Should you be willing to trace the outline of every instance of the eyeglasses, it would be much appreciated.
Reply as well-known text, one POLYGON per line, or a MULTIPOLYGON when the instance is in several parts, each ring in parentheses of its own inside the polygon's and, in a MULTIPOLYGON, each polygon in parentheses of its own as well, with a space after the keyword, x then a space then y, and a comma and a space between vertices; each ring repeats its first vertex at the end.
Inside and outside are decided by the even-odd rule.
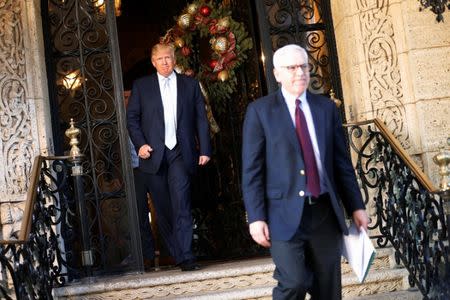
POLYGON ((309 65, 307 64, 304 64, 300 65, 294 65, 284 66, 280 66, 280 68, 284 68, 290 72, 293 73, 297 71, 297 70, 301 68, 303 72, 305 72, 309 71, 309 65))

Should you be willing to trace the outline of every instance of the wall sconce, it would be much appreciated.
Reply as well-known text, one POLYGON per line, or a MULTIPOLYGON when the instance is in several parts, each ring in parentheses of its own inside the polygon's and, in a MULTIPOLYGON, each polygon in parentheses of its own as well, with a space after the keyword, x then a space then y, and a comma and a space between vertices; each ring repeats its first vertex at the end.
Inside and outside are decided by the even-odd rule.
MULTIPOLYGON (((97 0, 94 2, 94 6, 99 9, 100 12, 104 14, 106 10, 106 0, 97 0)), ((115 14, 116 17, 121 15, 121 0, 114 0, 115 14)))
POLYGON ((449 0, 419 0, 421 7, 420 6, 420 11, 421 11, 430 7, 430 10, 437 15, 435 19, 439 22, 443 21, 443 15, 441 15, 445 12, 446 8, 450 10, 450 4, 449 0))

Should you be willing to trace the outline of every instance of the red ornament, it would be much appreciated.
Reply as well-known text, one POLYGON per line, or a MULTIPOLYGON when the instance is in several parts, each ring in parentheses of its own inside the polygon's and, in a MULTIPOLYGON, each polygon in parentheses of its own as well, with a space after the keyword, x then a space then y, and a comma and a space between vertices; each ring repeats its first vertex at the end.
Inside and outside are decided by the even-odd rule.
POLYGON ((181 49, 181 51, 182 55, 186 57, 190 55, 191 53, 191 49, 189 47, 185 46, 184 45, 181 49))
POLYGON ((205 5, 203 5, 200 9, 200 11, 199 9, 201 15, 205 17, 208 17, 211 13, 211 8, 209 6, 205 5))
POLYGON ((217 60, 211 60, 209 63, 210 68, 214 70, 214 69, 216 66, 218 62, 217 60))
POLYGON ((211 24, 209 27, 209 32, 214 35, 215 34, 217 33, 217 25, 215 24, 211 24))

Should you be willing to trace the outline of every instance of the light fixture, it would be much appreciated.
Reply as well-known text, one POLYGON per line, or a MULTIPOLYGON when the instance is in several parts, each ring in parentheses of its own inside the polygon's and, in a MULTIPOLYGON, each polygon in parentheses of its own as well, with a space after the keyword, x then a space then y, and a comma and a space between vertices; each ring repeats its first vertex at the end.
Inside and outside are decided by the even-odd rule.
MULTIPOLYGON (((106 9, 105 8, 105 0, 97 0, 94 2, 94 6, 99 9, 100 12, 105 13, 106 9)), ((121 0, 114 0, 115 14, 116 16, 120 16, 121 14, 121 0)))
POLYGON ((104 0, 96 0, 98 1, 94 2, 94 6, 97 7, 102 7, 104 4, 104 0))
POLYGON ((450 10, 450 5, 449 0, 419 0, 420 5, 421 5, 420 9, 421 11, 428 8, 435 14, 437 15, 435 19, 439 22, 443 21, 443 13, 445 12, 446 8, 450 10))
POLYGON ((76 70, 74 71, 69 73, 63 77, 62 82, 62 83, 66 89, 70 90, 74 91, 72 90, 78 89, 81 85, 83 80, 81 75, 80 77, 80 70, 76 70))

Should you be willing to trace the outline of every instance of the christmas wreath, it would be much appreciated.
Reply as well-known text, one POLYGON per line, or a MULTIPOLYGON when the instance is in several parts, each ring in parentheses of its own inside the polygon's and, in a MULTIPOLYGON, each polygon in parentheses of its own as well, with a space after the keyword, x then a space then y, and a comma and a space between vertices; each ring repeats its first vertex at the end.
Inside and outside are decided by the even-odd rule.
POLYGON ((234 21, 231 16, 231 11, 225 0, 218 6, 214 1, 202 0, 190 2, 176 19, 176 23, 160 40, 164 43, 174 43, 177 64, 175 68, 177 72, 196 77, 203 85, 212 101, 217 104, 216 108, 220 110, 236 89, 237 81, 235 70, 247 58, 246 51, 252 48, 252 41, 242 23, 234 21), (200 43, 206 39, 209 44, 206 48, 200 43))

